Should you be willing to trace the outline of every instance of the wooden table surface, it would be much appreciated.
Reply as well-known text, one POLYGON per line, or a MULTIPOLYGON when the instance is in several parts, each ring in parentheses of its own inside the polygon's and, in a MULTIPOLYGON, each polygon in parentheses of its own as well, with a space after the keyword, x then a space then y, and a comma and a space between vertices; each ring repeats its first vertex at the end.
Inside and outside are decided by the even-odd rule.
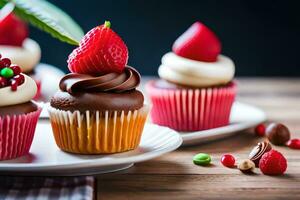
MULTIPOLYGON (((255 169, 255 174, 249 175, 242 174, 238 169, 231 169, 223 167, 220 163, 220 157, 225 153, 230 153, 241 159, 247 158, 250 150, 260 141, 264 138, 254 136, 252 131, 248 130, 229 138, 202 145, 182 148, 153 160, 136 164, 130 169, 120 172, 97 176, 97 199, 107 199, 111 200, 120 199, 136 200, 147 199, 224 199, 232 200, 251 199, 300 199, 300 150, 293 150, 286 147, 274 147, 284 154, 288 161, 288 168, 285 175, 277 177, 262 175, 259 169, 255 169), (204 152, 212 155, 212 165, 208 167, 195 166, 192 162, 192 157, 199 152, 204 152)), ((268 78, 242 78, 238 79, 239 85, 238 100, 242 102, 258 106, 266 112, 269 122, 274 121, 285 123, 290 129, 293 137, 300 137, 300 79, 268 78)))

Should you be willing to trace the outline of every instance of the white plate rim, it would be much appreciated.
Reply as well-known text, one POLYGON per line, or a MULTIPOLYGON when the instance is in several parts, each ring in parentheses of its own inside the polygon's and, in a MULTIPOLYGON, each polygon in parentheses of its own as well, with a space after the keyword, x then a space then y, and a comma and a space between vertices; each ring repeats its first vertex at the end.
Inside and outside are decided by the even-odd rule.
POLYGON ((260 114, 260 118, 245 122, 239 122, 225 126, 217 128, 207 130, 191 132, 179 132, 183 140, 183 144, 192 142, 192 144, 197 143, 197 141, 202 142, 198 140, 205 139, 212 137, 221 136, 225 134, 234 133, 248 129, 254 127, 254 126, 263 122, 267 120, 267 117, 264 111, 257 107, 249 104, 243 103, 237 101, 233 103, 237 106, 242 106, 247 107, 251 109, 260 114))
MULTIPOLYGON (((93 160, 83 162, 75 163, 77 164, 72 163, 62 164, 61 165, 57 164, 49 164, 17 163, 0 163, 0 171, 14 171, 19 172, 32 171, 30 172, 53 171, 58 170, 60 171, 70 169, 74 170, 81 169, 85 169, 89 167, 91 168, 98 167, 106 167, 118 165, 137 163, 152 159, 160 156, 167 153, 175 150, 180 147, 183 141, 181 136, 175 131, 169 128, 160 126, 154 124, 146 123, 146 126, 154 126, 168 130, 168 133, 173 135, 174 139, 173 140, 177 139, 172 146, 170 145, 166 148, 161 148, 158 150, 147 152, 136 155, 131 156, 122 158, 116 158, 109 160, 105 162, 102 161, 103 158, 96 158, 93 160)), ((112 155, 111 153, 106 156, 112 155)), ((76 155, 75 153, 71 155, 76 155)), ((105 156, 107 155, 102 155, 105 156)))

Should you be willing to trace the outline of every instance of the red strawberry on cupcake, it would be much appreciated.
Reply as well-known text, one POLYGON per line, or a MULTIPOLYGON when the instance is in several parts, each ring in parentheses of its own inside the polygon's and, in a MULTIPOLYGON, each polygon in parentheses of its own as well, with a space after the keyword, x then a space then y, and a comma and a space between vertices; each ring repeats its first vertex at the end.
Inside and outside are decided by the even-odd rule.
POLYGON ((152 122, 163 126, 167 126, 178 131, 185 132, 190 132, 210 129, 228 125, 231 109, 235 98, 236 90, 236 85, 233 80, 235 69, 234 63, 230 58, 220 54, 221 50, 221 45, 219 40, 216 36, 210 29, 200 22, 196 22, 183 34, 174 42, 172 52, 168 52, 162 56, 161 63, 158 69, 159 80, 154 80, 149 82, 146 87, 152 104, 151 116, 152 122))
POLYGON ((80 42, 79 47, 74 50, 69 56, 68 61, 68 66, 70 71, 75 73, 96 75, 94 74, 104 74, 112 72, 120 73, 123 72, 128 60, 128 50, 126 45, 123 41, 110 27, 110 22, 106 21, 103 25, 98 26, 89 31, 83 38, 80 42))
POLYGON ((196 22, 185 32, 174 42, 173 47, 173 52, 179 56, 191 59, 192 60, 202 61, 209 62, 216 62, 217 58, 221 51, 221 44, 214 32, 213 32, 207 27, 202 23, 196 22))
POLYGON ((22 21, 16 16, 12 13, 14 7, 12 6, 5 6, 4 8, 0 10, 0 45, 21 46, 22 46, 24 40, 28 37, 29 31, 27 26, 25 22, 22 21))
POLYGON ((52 98, 50 102, 49 114, 56 143, 59 148, 70 153, 85 154, 102 154, 124 152, 138 148, 149 109, 144 103, 144 97, 141 91, 137 89, 141 81, 141 77, 137 70, 132 67, 126 65, 128 58, 128 51, 124 42, 115 32, 110 29, 110 23, 105 21, 105 24, 94 28, 87 33, 81 41, 79 47, 72 52, 68 60, 68 65, 71 72, 63 77, 60 82, 59 87, 60 88, 52 98), (67 120, 58 120, 61 116, 65 116, 67 120), (63 138, 67 138, 68 143, 64 142, 63 138), (74 137, 79 138, 74 141, 74 137))

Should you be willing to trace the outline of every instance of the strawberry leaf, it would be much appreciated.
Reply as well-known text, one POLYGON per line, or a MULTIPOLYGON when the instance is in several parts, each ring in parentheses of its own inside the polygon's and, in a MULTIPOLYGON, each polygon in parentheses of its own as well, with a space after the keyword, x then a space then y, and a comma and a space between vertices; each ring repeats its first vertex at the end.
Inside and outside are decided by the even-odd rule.
POLYGON ((0 7, 3 7, 6 3, 10 2, 16 5, 15 6, 14 13, 24 20, 29 22, 34 26, 50 34, 54 37, 62 41, 62 42, 66 42, 73 45, 78 45, 80 41, 84 34, 82 30, 78 24, 68 15, 60 9, 52 4, 44 0, 0 0, 0 7))

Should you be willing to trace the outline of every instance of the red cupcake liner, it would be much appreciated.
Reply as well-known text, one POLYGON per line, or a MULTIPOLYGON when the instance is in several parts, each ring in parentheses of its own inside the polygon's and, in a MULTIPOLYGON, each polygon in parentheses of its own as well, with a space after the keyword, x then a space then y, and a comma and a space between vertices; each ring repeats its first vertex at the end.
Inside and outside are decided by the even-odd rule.
POLYGON ((38 119, 42 109, 40 107, 38 110, 27 114, 20 115, 16 115, 0 117, 0 160, 5 160, 12 159, 28 154, 32 143, 38 119))
POLYGON ((156 81, 150 81, 146 87, 147 91, 152 102, 151 118, 153 123, 160 125, 169 127, 178 131, 196 131, 209 129, 224 126, 229 124, 230 111, 236 95, 236 84, 232 82, 225 86, 199 89, 171 89, 159 88, 154 85, 156 81))

